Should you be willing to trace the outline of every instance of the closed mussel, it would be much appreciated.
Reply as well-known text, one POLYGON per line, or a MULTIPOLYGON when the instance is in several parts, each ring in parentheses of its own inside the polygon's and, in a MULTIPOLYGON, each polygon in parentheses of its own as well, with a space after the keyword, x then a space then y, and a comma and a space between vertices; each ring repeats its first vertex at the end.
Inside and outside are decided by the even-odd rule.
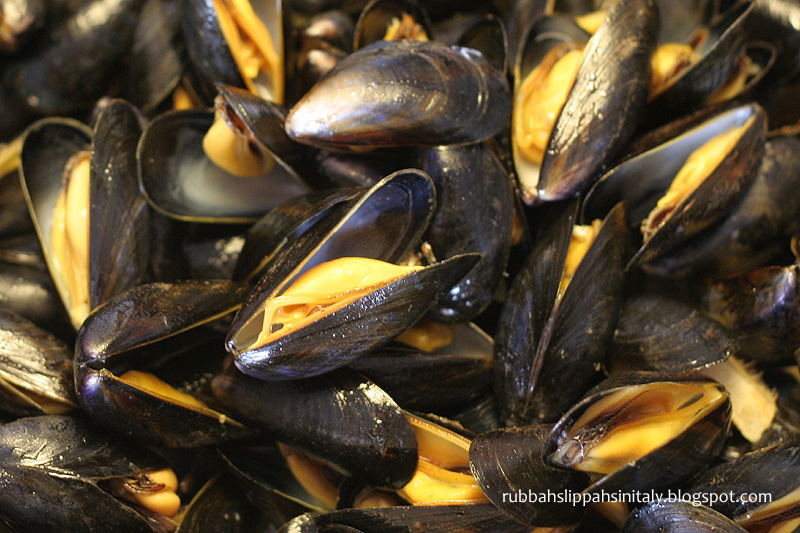
POLYGON ((705 468, 710 460, 718 454, 728 433, 731 409, 728 394, 720 385, 711 379, 693 376, 642 372, 622 374, 609 378, 591 390, 562 416, 547 439, 544 449, 546 460, 552 465, 587 472, 594 482, 585 492, 648 490, 675 486, 705 468))
POLYGON ((378 41, 344 58, 294 106, 287 117, 286 132, 294 140, 323 148, 345 149, 352 146, 385 146, 459 144, 479 141, 495 135, 504 128, 511 111, 510 92, 506 78, 478 52, 467 48, 450 47, 434 42, 404 41, 378 41))
POLYGON ((716 495, 715 501, 709 504, 712 508, 733 520, 747 531, 794 531, 800 524, 800 486, 797 481, 800 467, 800 447, 782 445, 759 449, 730 461, 710 468, 696 477, 686 491, 693 494, 716 495))
POLYGON ((745 533, 746 530, 742 528, 723 515, 706 506, 697 503, 671 499, 651 502, 633 512, 625 523, 622 533, 704 533, 710 531, 722 533, 745 533))
POLYGON ((235 356, 237 366, 247 374, 264 379, 290 379, 320 374, 348 363, 372 348, 398 335, 424 315, 442 291, 447 290, 469 270, 478 258, 478 254, 465 254, 425 267, 392 264, 404 257, 416 243, 428 223, 434 207, 434 189, 430 178, 424 173, 409 170, 395 173, 365 192, 333 229, 321 235, 312 231, 275 259, 237 313, 228 336, 227 347, 235 356), (374 231, 377 225, 383 232, 374 231))
POLYGON ((417 463, 417 445, 411 427, 402 411, 387 394, 373 383, 352 371, 343 369, 325 375, 306 379, 269 383, 243 375, 235 370, 215 378, 213 384, 214 393, 222 403, 239 414, 270 437, 309 453, 359 481, 383 487, 399 488, 407 483, 413 474, 417 463))

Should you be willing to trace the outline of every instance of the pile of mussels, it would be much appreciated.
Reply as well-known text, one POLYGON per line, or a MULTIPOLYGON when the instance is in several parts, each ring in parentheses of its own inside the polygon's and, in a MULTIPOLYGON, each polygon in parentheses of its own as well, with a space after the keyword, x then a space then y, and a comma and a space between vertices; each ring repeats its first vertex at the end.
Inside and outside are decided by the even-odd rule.
POLYGON ((800 531, 800 143, 799 138, 800 2, 789 0, 620 0, 596 6, 591 1, 237 0, 0 0, 0 418, 0 531, 7 532, 418 532, 800 531))

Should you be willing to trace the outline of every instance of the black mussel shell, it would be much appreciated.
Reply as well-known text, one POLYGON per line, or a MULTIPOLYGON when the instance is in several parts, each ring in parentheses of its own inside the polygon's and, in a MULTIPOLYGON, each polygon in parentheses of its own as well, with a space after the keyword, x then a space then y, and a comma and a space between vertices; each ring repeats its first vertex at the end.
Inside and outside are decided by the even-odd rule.
POLYGON ((798 57, 800 57, 800 32, 796 23, 797 17, 800 13, 800 6, 791 0, 755 0, 748 24, 748 33, 751 39, 758 41, 766 41, 771 43, 776 47, 777 55, 775 64, 768 74, 770 80, 794 78, 798 71, 798 57))
POLYGON ((631 295, 623 305, 615 331, 613 345, 605 364, 615 373, 634 370, 673 372, 687 372, 704 368, 723 361, 739 350, 739 335, 693 307, 673 298, 653 294, 631 295))
POLYGON ((150 451, 122 441, 105 431, 77 418, 52 415, 19 419, 0 427, 0 515, 4 523, 14 527, 16 531, 48 531, 152 533, 153 529, 146 518, 99 487, 98 482, 114 478, 135 478, 139 473, 164 468, 165 462, 150 451))
POLYGON ((351 146, 382 146, 455 144, 475 142, 493 136, 505 127, 511 110, 510 90, 503 74, 488 63, 479 52, 470 49, 446 46, 431 42, 405 41, 378 41, 352 54, 341 61, 296 104, 287 117, 286 132, 295 140, 323 148, 345 148, 351 146))
POLYGON ((734 520, 745 528, 758 530, 763 527, 774 528, 784 521, 789 522, 793 519, 792 514, 796 515, 798 507, 797 498, 791 498, 782 505, 775 505, 771 513, 766 511, 770 503, 776 502, 797 490, 800 471, 800 447, 781 445, 759 449, 727 462, 711 467, 694 478, 686 492, 701 494, 724 496, 709 504, 713 509, 734 520), (732 498, 726 496, 734 494, 732 498))
POLYGON ((624 161, 602 177, 588 194, 583 208, 584 218, 597 217, 621 200, 628 207, 632 229, 637 232, 642 221, 646 219, 666 191, 690 154, 713 138, 734 127, 748 126, 730 152, 696 189, 682 199, 654 228, 650 237, 640 248, 629 265, 648 269, 648 264, 670 254, 675 254, 691 239, 719 223, 753 183, 764 151, 766 120, 763 110, 757 104, 746 104, 722 110, 698 124, 691 124, 687 130, 684 121, 668 124, 652 135, 659 138, 667 136, 669 140, 624 161))
POLYGON ((711 531, 722 533, 745 533, 745 530, 721 514, 705 506, 686 501, 674 500, 657 500, 646 505, 633 512, 625 524, 622 533, 705 533, 711 531))
MULTIPOLYGON (((227 6, 226 2, 215 2, 211 0, 194 1, 182 0, 180 4, 181 21, 183 37, 185 41, 189 65, 193 74, 194 84, 193 88, 205 105, 211 106, 217 93, 216 84, 220 83, 241 88, 247 88, 247 84, 232 54, 229 44, 225 39, 220 23, 216 6, 227 6)), ((278 103, 283 103, 284 96, 285 60, 285 49, 290 48, 284 44, 284 15, 283 0, 270 0, 263 2, 247 3, 269 34, 282 71, 276 76, 253 84, 253 92, 278 103)))
POLYGON ((431 148, 422 153, 422 167, 431 177, 436 185, 438 207, 424 238, 429 243, 436 258, 442 260, 461 253, 478 252, 482 257, 465 277, 438 300, 437 304, 427 315, 434 320, 451 323, 469 321, 485 310, 491 301, 504 273, 510 250, 513 218, 513 195, 510 177, 487 143, 477 143, 468 146, 431 148))
POLYGON ((149 114, 168 98, 178 85, 184 70, 184 45, 181 34, 180 21, 180 13, 177 2, 173 0, 145 0, 140 13, 134 33, 129 62, 125 71, 125 81, 121 92, 121 96, 149 114))
POLYGON ((696 52, 702 56, 700 60, 679 73, 677 77, 669 82, 669 86, 648 103, 648 113, 661 117, 679 116, 686 113, 687 109, 698 107, 703 101, 725 82, 734 70, 749 37, 749 18, 753 10, 754 1, 749 0, 738 2, 715 20, 710 21, 710 25, 696 52))
POLYGON ((800 329, 798 325, 798 298, 800 298, 799 267, 795 264, 786 267, 776 266, 761 268, 708 282, 702 297, 702 308, 723 324, 740 332, 742 336, 740 354, 745 358, 772 365, 792 363, 792 355, 800 346, 800 329))
POLYGON ((544 463, 543 444, 553 427, 549 425, 500 429, 480 434, 473 438, 470 448, 470 470, 483 491, 494 505, 511 517, 523 523, 536 527, 569 525, 579 523, 584 513, 584 507, 570 500, 559 502, 540 502, 528 495, 549 493, 562 494, 567 492, 578 493, 589 485, 589 478, 585 473, 557 469, 544 463))
POLYGON ((561 282, 577 211, 577 201, 570 201, 566 205, 554 204, 547 208, 556 210, 544 218, 550 222, 540 231, 533 251, 514 281, 504 307, 495 341, 495 390, 500 403, 501 420, 510 425, 554 421, 598 380, 597 371, 610 345, 621 302, 621 292, 624 280, 623 267, 628 255, 628 235, 625 209, 620 205, 610 213, 563 293, 559 295, 561 282), (590 316, 585 313, 588 308, 594 309, 590 316))
POLYGON ((42 271, 39 267, 19 265, 8 263, 0 263, 0 305, 5 309, 28 319, 40 327, 45 328, 66 342, 73 342, 75 333, 74 329, 48 272, 42 271))
POLYGON ((544 154, 538 188, 538 197, 545 201, 557 200, 580 194, 599 178, 604 170, 631 138, 644 108, 649 80, 650 56, 655 48, 658 29, 658 10, 652 0, 621 0, 612 7, 602 25, 587 43, 582 62, 569 95, 557 119, 544 154))
POLYGON ((66 115, 89 110, 96 101, 119 83, 119 65, 130 51, 137 17, 144 0, 92 0, 86 2, 68 19, 54 26, 47 36, 33 52, 22 57, 5 67, 3 80, 8 88, 32 111, 41 115, 66 115))
MULTIPOLYGON (((547 461, 555 465, 554 454, 565 441, 569 429, 589 407, 615 393, 640 390, 652 386, 689 384, 712 388, 718 396, 715 402, 676 435, 648 453, 607 474, 593 474, 596 479, 584 492, 591 493, 621 491, 646 491, 675 486, 685 482, 695 474, 707 467, 708 463, 721 451, 730 426, 731 406, 727 392, 717 383, 711 379, 690 374, 672 374, 649 372, 631 372, 610 377, 592 389, 560 418, 548 437, 544 447, 544 453, 547 461)), ((687 406, 702 398, 702 394, 688 400, 687 406)), ((587 457, 589 451, 583 447, 580 461, 587 457)), ((606 424, 620 423, 616 418, 605 420, 606 424)))
POLYGON ((493 343, 488 336, 472 324, 458 324, 444 327, 452 329, 453 341, 447 345, 428 352, 400 342, 395 342, 375 349, 348 365, 363 374, 387 392, 403 408, 416 411, 450 415, 468 407, 488 392, 492 379, 492 357, 493 343))
MULTIPOLYGON (((145 388, 133 385, 116 376, 125 370, 141 368, 143 358, 150 356, 147 349, 157 349, 157 341, 164 342, 172 338, 187 342, 179 333, 185 332, 196 337, 197 326, 230 313, 238 306, 246 288, 233 282, 216 280, 145 284, 113 298, 95 310, 85 321, 78 334, 75 356, 75 380, 81 407, 99 422, 136 439, 174 447, 197 446, 211 444, 243 435, 245 430, 238 422, 211 408, 194 406, 179 402, 145 388)), ((217 359, 221 368, 224 356, 219 352, 217 359)), ((184 372, 191 371, 191 366, 184 364, 184 372)), ((196 360, 202 355, 189 353, 196 360)))
POLYGON ((417 442, 411 427, 405 415, 387 394, 368 380, 349 370, 342 369, 325 375, 306 379, 270 383, 245 376, 238 372, 220 375, 213 382, 214 392, 220 401, 273 438, 301 449, 345 472, 356 479, 378 486, 400 488, 411 479, 417 465, 417 442))
POLYGON ((526 533, 530 528, 510 519, 490 504, 463 505, 398 506, 393 507, 358 509, 344 509, 324 514, 309 513, 299 516, 287 523, 280 529, 278 533, 315 533, 325 531, 336 531, 352 533, 370 533, 379 531, 385 533, 413 533, 419 531, 434 533, 469 532, 482 533, 526 533))
POLYGON ((24 194, 18 178, 12 172, 4 176, 0 177, 0 235, 4 238, 30 233, 35 231, 28 209, 24 194))
POLYGON ((154 120, 143 133, 138 147, 139 179, 145 195, 153 207, 165 215, 187 221, 229 223, 253 223, 271 209, 291 198, 308 192, 308 187, 297 179, 297 175, 287 171, 278 163, 268 175, 246 178, 233 176, 213 163, 203 151, 202 140, 214 121, 214 113, 210 111, 189 110, 164 113, 154 120))
POLYGON ((241 531, 268 531, 270 526, 279 528, 279 524, 271 524, 264 515, 265 511, 257 507, 250 501, 242 496, 241 487, 231 474, 220 474, 209 480, 194 497, 187 507, 176 533, 201 533, 212 530, 218 533, 235 533, 241 531))
POLYGON ((501 19, 490 14, 475 23, 466 30, 458 40, 458 46, 479 50, 493 66, 504 73, 508 73, 508 62, 509 48, 506 28, 501 19))
POLYGON ((77 407, 77 399, 75 395, 72 367, 72 351, 67 344, 23 317, 0 308, 0 397, 0 409, 21 416, 47 414, 59 414, 77 407))

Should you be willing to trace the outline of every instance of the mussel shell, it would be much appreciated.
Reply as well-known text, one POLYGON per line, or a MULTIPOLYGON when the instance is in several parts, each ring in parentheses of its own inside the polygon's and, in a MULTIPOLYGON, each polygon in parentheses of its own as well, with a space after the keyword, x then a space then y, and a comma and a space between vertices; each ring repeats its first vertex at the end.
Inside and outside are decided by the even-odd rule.
MULTIPOLYGON (((181 22, 190 67, 194 74, 194 89, 205 105, 211 106, 217 93, 216 84, 223 84, 241 88, 247 87, 221 30, 214 0, 204 0, 200 1, 182 0, 180 4, 181 22)), ((270 0, 253 4, 254 11, 268 31, 281 61, 281 69, 285 63, 284 28, 284 19, 283 0, 270 0)), ((260 96, 268 97, 266 93, 260 96)))
POLYGON ((429 353, 398 342, 375 349, 348 365, 369 378, 384 390, 405 409, 448 415, 459 412, 484 395, 491 384, 491 376, 493 343, 488 336, 472 324, 457 324, 452 326, 454 339, 452 343, 429 353))
POLYGON ((138 145, 139 178, 143 192, 152 206, 165 215, 186 221, 228 223, 253 223, 271 209, 291 198, 308 192, 308 187, 278 163, 269 175, 250 178, 240 178, 229 174, 215 165, 203 152, 202 140, 215 119, 212 111, 188 110, 164 113, 155 119, 144 132, 138 145))
POLYGON ((75 331, 48 272, 44 271, 37 267, 25 266, 7 263, 0 263, 0 305, 4 309, 17 313, 68 342, 74 341, 75 331))
POLYGON ((292 473, 278 443, 272 442, 263 442, 264 438, 257 438, 255 442, 239 442, 225 443, 217 447, 225 468, 234 475, 249 500, 253 502, 276 523, 276 527, 305 512, 323 511, 324 507, 301 484, 292 473))
POLYGON ((597 381, 597 370, 610 344, 621 303, 621 290, 624 279, 623 266, 628 254, 628 237, 624 209, 621 204, 608 216, 595 240, 560 299, 558 293, 577 211, 577 201, 571 201, 564 205, 554 204, 549 225, 541 230, 533 251, 515 279, 504 307, 495 341, 495 390, 500 401, 501 419, 510 425, 554 421, 597 381), (585 311, 588 307, 594 310, 587 318, 585 311))
POLYGON ((93 135, 90 195, 90 233, 89 282, 90 308, 94 308, 116 295, 147 281, 150 253, 150 208, 139 190, 136 175, 136 147, 141 134, 140 117, 136 109, 123 100, 112 100, 97 120, 93 135))
POLYGON ((390 340, 411 326, 425 314, 438 296, 460 280, 479 258, 478 254, 462 254, 411 273, 360 298, 354 302, 321 317, 312 323, 256 348, 239 351, 228 342, 229 350, 233 349, 236 366, 246 374, 262 379, 277 380, 293 379, 321 374, 345 365, 371 349, 390 340), (331 341, 332 331, 336 340, 331 341))
POLYGON ((501 19, 490 14, 468 28, 459 39, 457 45, 480 51, 493 66, 505 74, 508 70, 509 43, 506 28, 501 19))
POLYGON ((173 402, 162 396, 132 385, 118 378, 115 373, 137 367, 135 360, 147 352, 137 352, 138 348, 147 347, 229 313, 238 306, 245 289, 242 285, 220 280, 145 284, 114 297, 91 313, 79 331, 75 354, 75 378, 80 404, 95 419, 119 432, 143 441, 174 447, 197 446, 212 444, 247 434, 241 424, 210 408, 193 407, 173 402))
POLYGON ((770 42, 777 48, 777 57, 774 65, 768 74, 769 80, 794 78, 798 71, 798 56, 800 56, 800 32, 796 21, 800 7, 794 2, 790 0, 755 0, 753 4, 748 33, 751 39, 770 42))
POLYGON ((685 501, 675 500, 656 500, 634 511, 626 522, 621 533, 704 533, 710 531, 722 533, 745 533, 745 530, 721 514, 705 506, 685 501))
POLYGON ((352 54, 341 61, 292 108, 286 120, 286 133, 295 140, 322 148, 345 148, 351 146, 384 146, 457 144, 475 142, 493 136, 506 126, 511 109, 510 89, 502 72, 492 67, 480 53, 467 48, 449 47, 433 42, 399 41, 378 41, 352 54))
POLYGON ((547 465, 543 458, 543 444, 553 426, 528 426, 523 427, 500 429, 480 434, 473 439, 470 448, 470 470, 483 491, 496 507, 520 522, 536 527, 569 525, 579 522, 585 509, 571 501, 553 502, 523 501, 519 496, 509 503, 509 497, 519 490, 521 494, 533 494, 573 492, 579 492, 589 485, 589 478, 585 473, 564 471, 547 465))
POLYGON ((431 148, 422 153, 422 167, 436 183, 438 208, 424 237, 439 261, 461 253, 478 252, 482 257, 463 279, 438 300, 437 304, 427 315, 434 320, 451 323, 469 321, 485 310, 491 301, 504 273, 510 250, 513 218, 513 198, 510 178, 502 164, 485 142, 466 146, 431 148))
POLYGON ((630 296, 624 303, 615 332, 612 349, 605 364, 615 372, 642 370, 672 372, 687 372, 707 367, 723 361, 739 349, 739 334, 723 326, 693 307, 678 300, 654 294, 643 294, 630 296))
POLYGON ((631 138, 644 108, 649 80, 650 56, 655 48, 658 29, 658 12, 653 0, 621 0, 612 7, 602 25, 587 43, 582 62, 569 95, 557 119, 544 154, 538 186, 538 197, 545 201, 557 200, 580 194, 599 178, 603 171, 631 138))
POLYGON ((141 10, 135 30, 129 60, 129 64, 125 70, 125 79, 121 96, 138 107, 145 113, 151 113, 167 98, 177 86, 184 70, 183 58, 185 53, 180 26, 178 2, 174 0, 145 0, 141 10))
POLYGON ((130 50, 137 17, 144 0, 92 0, 86 2, 67 20, 55 26, 33 53, 25 55, 4 69, 4 83, 31 111, 41 115, 65 115, 87 110, 117 82, 118 65, 130 50))
MULTIPOLYGON (((746 493, 771 495, 771 502, 775 502, 797 489, 800 472, 800 447, 782 445, 758 449, 733 460, 714 466, 696 476, 687 490, 693 493, 715 494, 732 493, 738 496, 746 493)), ((734 520, 746 519, 754 511, 770 502, 759 501, 755 502, 745 501, 740 497, 723 499, 710 505, 713 509, 734 520)))
POLYGON ((800 298, 799 268, 797 264, 785 267, 776 266, 762 268, 709 282, 702 298, 702 307, 712 316, 727 326, 742 333, 741 356, 768 364, 791 363, 793 353, 800 345, 800 330, 798 326, 798 298, 800 298))
POLYGON ((77 407, 77 399, 75 395, 72 367, 72 352, 67 344, 23 317, 2 309, 0 313, 0 378, 3 383, 3 396, 16 398, 12 403, 3 402, 0 409, 11 412, 19 416, 48 414, 47 403, 35 398, 40 398, 61 406, 65 411, 77 407), (24 393, 31 393, 34 397, 29 397, 24 393))
MULTIPOLYGON (((584 204, 584 218, 595 217, 622 199, 629 208, 632 229, 637 231, 641 221, 645 219, 667 189, 689 154, 708 140, 732 127, 744 125, 750 118, 754 119, 734 148, 700 185, 678 204, 668 218, 662 222, 637 252, 627 267, 640 266, 647 269, 647 264, 669 253, 675 253, 693 237, 718 223, 739 200, 753 182, 764 151, 766 120, 763 110, 757 104, 746 104, 724 110, 698 125, 680 133, 657 147, 626 160, 610 171, 592 188, 584 204)), ((666 125, 665 130, 672 131, 674 126, 666 125)))
POLYGON ((273 438, 304 450, 343 471, 356 479, 378 486, 400 488, 411 479, 417 465, 417 442, 406 416, 388 395, 373 383, 352 371, 342 369, 325 375, 306 379, 270 383, 248 377, 237 372, 220 375, 213 382, 214 393, 220 401, 273 438))
POLYGON ((312 162, 316 151, 304 145, 292 141, 287 135, 284 128, 287 113, 285 109, 265 99, 255 96, 244 90, 235 87, 218 84, 219 97, 222 103, 217 105, 234 114, 262 147, 266 148, 285 172, 291 175, 300 183, 315 182, 315 172, 312 167, 312 162))
POLYGON ((0 487, 0 517, 18 531, 54 531, 99 532, 129 531, 133 533, 152 533, 152 529, 144 517, 97 486, 98 481, 118 477, 122 478, 165 467, 164 461, 150 451, 123 441, 80 419, 63 416, 40 416, 20 419, 0 427, 0 487))
POLYGON ((309 513, 299 516, 287 523, 280 529, 278 533, 315 533, 323 531, 335 531, 353 533, 367 533, 379 531, 386 533, 412 533, 419 531, 434 533, 469 532, 492 533, 521 533, 528 532, 530 528, 510 519, 490 504, 476 504, 472 505, 444 505, 404 506, 358 509, 344 509, 325 514, 309 513))
MULTIPOLYGON (((684 482, 707 467, 709 461, 721 451, 730 426, 731 404, 727 399, 715 409, 711 410, 676 437, 655 450, 609 474, 603 475, 584 491, 588 493, 641 490, 646 491, 677 485, 684 482)), ((566 430, 593 404, 601 398, 618 390, 659 382, 703 382, 716 383, 709 379, 691 374, 674 374, 651 372, 632 372, 612 376, 590 390, 560 418, 549 435, 544 447, 545 458, 550 456, 556 449, 566 430)))
MULTIPOLYGON (((241 488, 232 475, 223 473, 214 477, 207 482, 194 497, 187 507, 176 533, 201 533, 210 529, 218 533, 235 533, 243 530, 250 531, 267 531, 270 524, 264 516, 264 510, 258 508, 246 498, 242 498, 241 488)), ((275 523, 270 525, 278 527, 275 523)))

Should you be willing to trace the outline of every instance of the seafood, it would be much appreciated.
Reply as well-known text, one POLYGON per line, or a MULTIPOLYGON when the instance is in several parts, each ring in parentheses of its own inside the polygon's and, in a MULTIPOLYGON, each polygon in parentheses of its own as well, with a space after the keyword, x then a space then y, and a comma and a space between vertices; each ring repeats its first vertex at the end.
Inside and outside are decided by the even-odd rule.
MULTIPOLYGON (((796 255, 797 242, 796 27, 772 9, 785 2, 686 0, 557 1, 274 0, 249 4, 244 0, 48 0, 46 17, 28 27, 4 13, 0 30, 0 278, 0 529, 19 531, 335 531, 602 532, 739 528, 711 509, 662 501, 633 507, 525 501, 522 493, 568 493, 582 499, 608 492, 663 491, 749 471, 763 475, 732 490, 771 484, 781 507, 794 492, 791 464, 752 466, 753 458, 793 450, 798 441, 796 255), (568 63, 558 105, 545 102, 534 114, 552 114, 552 125, 533 124, 542 161, 530 163, 523 115, 544 98, 524 79, 537 65, 568 63), (687 43, 699 59, 647 97, 665 43, 687 43), (176 486, 164 513, 130 497, 176 486), (710 176, 672 178, 697 159, 718 159, 710 176), (735 78, 734 91, 708 97, 725 79, 735 78), (709 158, 708 142, 724 147, 709 158), (8 312, 24 311, 33 324, 8 312)), ((0 9, 18 5, 35 0, 1 0, 0 9)), ((757 520, 769 512, 747 508, 757 520)))

